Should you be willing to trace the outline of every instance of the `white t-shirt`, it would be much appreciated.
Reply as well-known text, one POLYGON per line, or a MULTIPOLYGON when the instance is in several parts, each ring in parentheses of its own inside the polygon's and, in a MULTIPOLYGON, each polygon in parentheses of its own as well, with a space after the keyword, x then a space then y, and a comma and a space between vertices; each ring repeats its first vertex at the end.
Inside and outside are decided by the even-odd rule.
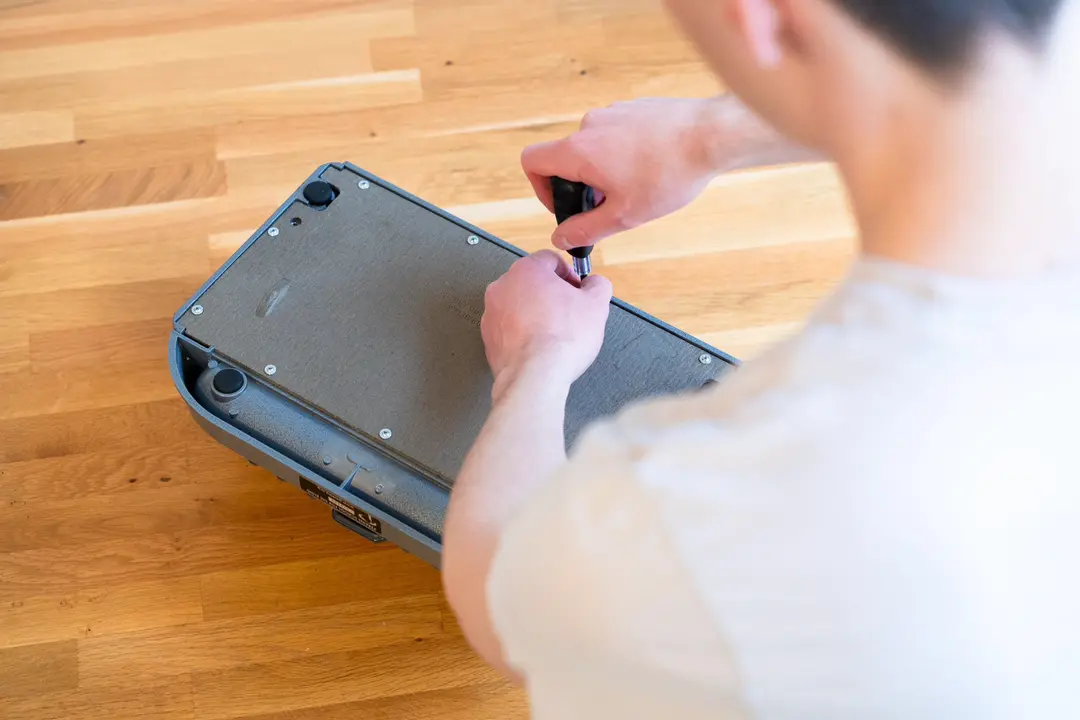
POLYGON ((713 390, 638 405, 586 432, 562 472, 527 504, 503 537, 488 583, 491 613, 508 661, 525 676, 536 720, 671 718, 1080 718, 1080 273, 1071 271, 1027 282, 995 283, 944 277, 878 260, 862 259, 799 336, 742 368, 713 390))

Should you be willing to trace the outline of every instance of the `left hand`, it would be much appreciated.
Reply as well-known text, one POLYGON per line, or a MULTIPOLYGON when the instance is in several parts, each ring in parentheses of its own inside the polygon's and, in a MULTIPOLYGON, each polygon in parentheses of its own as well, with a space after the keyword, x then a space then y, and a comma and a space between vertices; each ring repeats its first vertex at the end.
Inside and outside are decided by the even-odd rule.
POLYGON ((604 277, 591 275, 580 285, 570 266, 553 251, 545 250, 516 261, 507 273, 488 288, 485 298, 485 313, 480 325, 488 360, 495 378, 494 396, 498 397, 518 377, 527 372, 542 372, 546 378, 563 383, 568 387, 593 364, 602 346, 612 293, 611 283, 604 277))

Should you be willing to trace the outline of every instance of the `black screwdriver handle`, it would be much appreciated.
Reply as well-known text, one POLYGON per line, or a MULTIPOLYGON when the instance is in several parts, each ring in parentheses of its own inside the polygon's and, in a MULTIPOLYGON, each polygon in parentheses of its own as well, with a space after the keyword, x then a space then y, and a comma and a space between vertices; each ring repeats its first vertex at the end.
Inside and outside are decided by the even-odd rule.
MULTIPOLYGON (((566 180, 558 177, 551 177, 551 183, 556 219, 559 225, 572 217, 581 213, 590 211, 596 207, 594 189, 584 183, 566 180)), ((593 250, 592 246, 574 248, 569 251, 571 256, 581 259, 587 258, 593 250)))

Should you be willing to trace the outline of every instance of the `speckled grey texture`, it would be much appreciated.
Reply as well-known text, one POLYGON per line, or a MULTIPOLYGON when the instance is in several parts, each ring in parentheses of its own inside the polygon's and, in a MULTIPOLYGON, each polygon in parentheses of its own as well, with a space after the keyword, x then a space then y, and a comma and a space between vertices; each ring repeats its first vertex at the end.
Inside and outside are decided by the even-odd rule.
MULTIPOLYGON (((360 191, 355 173, 330 167, 322 176, 341 190, 339 198, 323 212, 296 202, 275 224, 280 234, 260 237, 197 299, 206 311, 182 318, 187 334, 257 375, 326 413, 349 429, 450 484, 489 410, 491 381, 479 332, 484 290, 518 258, 512 251, 486 239, 473 246, 467 240, 472 231, 377 183, 360 191), (381 428, 393 429, 390 440, 379 439, 381 428), (277 366, 272 378, 263 373, 268 363, 277 366)), ((570 445, 586 424, 642 397, 697 389, 731 367, 725 362, 699 363, 700 347, 656 324, 613 305, 603 351, 595 366, 573 387, 567 410, 566 437, 570 445)))
POLYGON ((436 540, 440 540, 448 497, 446 491, 420 477, 338 430, 331 424, 300 407, 261 383, 249 381, 242 392, 230 397, 222 397, 213 390, 213 378, 220 368, 206 369, 194 384, 193 392, 201 405, 232 425, 311 468, 318 468, 307 473, 307 477, 320 477, 338 484, 344 499, 352 492, 368 502, 374 503, 406 524, 436 540), (377 485, 382 485, 382 492, 374 492, 377 485))

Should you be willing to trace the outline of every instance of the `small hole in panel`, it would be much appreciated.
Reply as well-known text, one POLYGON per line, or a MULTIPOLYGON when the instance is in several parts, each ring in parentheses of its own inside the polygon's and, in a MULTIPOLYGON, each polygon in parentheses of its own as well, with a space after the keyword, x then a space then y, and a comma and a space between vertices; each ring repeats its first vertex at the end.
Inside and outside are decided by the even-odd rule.
POLYGON ((293 217, 290 221, 290 225, 296 227, 294 226, 298 226, 302 224, 302 219, 299 217, 293 217))

